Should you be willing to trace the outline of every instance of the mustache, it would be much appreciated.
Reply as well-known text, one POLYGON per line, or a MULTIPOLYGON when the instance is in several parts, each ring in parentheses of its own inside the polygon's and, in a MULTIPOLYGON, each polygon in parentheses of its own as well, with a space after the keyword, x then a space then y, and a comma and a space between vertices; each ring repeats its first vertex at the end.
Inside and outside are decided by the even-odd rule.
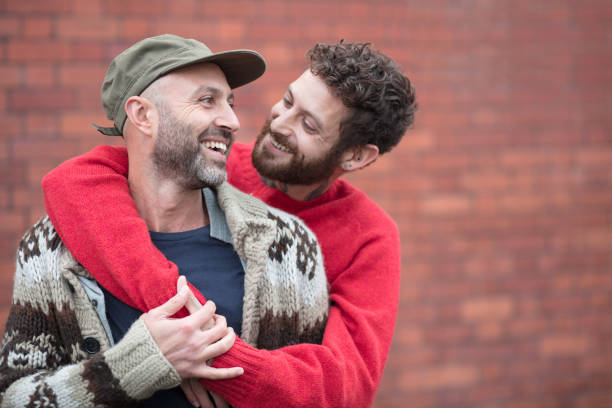
POLYGON ((267 134, 278 143, 286 147, 290 152, 296 154, 297 150, 296 146, 292 143, 291 143, 289 138, 280 133, 275 132, 271 129, 271 125, 272 119, 267 119, 260 132, 258 139, 263 139, 267 134))
POLYGON ((201 133, 198 139, 200 143, 201 142, 208 137, 219 136, 225 139, 229 142, 233 141, 232 140, 232 133, 225 129, 215 126, 210 126, 201 133))

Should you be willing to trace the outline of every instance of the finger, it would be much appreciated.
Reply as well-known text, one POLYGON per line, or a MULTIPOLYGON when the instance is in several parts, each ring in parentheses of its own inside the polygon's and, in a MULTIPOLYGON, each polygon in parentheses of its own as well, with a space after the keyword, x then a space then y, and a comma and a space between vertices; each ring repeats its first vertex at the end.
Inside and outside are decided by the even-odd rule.
POLYGON ((243 367, 217 368, 205 366, 198 370, 197 374, 199 378, 211 380, 220 380, 231 379, 239 376, 245 373, 243 367))
POLYGON ((202 342, 208 347, 220 340, 224 338, 228 333, 229 328, 227 327, 225 319, 219 319, 221 320, 214 321, 214 325, 209 329, 201 331, 202 337, 202 342))
POLYGON ((189 291, 187 287, 181 289, 178 293, 163 304, 151 310, 149 313, 166 317, 171 316, 177 313, 184 306, 186 302, 188 297, 189 291))
POLYGON ((208 300, 202 308, 193 313, 187 318, 197 327, 201 328, 210 327, 214 322, 213 317, 216 310, 216 306, 213 301, 208 300))
POLYGON ((199 407, 200 405, 194 392, 192 389, 190 379, 185 379, 187 380, 183 380, 180 386, 191 405, 195 407, 199 407))
POLYGON ((217 314, 215 314, 214 317, 214 324, 217 325, 223 325, 221 326, 227 327, 227 321, 225 316, 217 314))
POLYGON ((229 404, 223 398, 217 394, 211 391, 208 392, 212 395, 216 408, 229 408, 229 404))
POLYGON ((235 333, 231 327, 227 329, 227 332, 224 336, 214 343, 205 348, 205 354, 204 356, 205 360, 209 360, 225 353, 232 347, 234 343, 236 338, 235 333))
POLYGON ((187 302, 186 307, 190 314, 194 313, 202 307, 202 306, 198 299, 196 298, 191 289, 188 285, 185 277, 181 275, 177 281, 177 293, 184 288, 182 287, 186 287, 189 292, 189 296, 187 302))
POLYGON ((183 286, 186 286, 186 278, 184 275, 180 275, 177 280, 177 294, 181 290, 183 286))
POLYGON ((196 395, 197 399, 200 403, 202 407, 207 408, 215 408, 215 405, 210 395, 208 390, 200 383, 198 379, 190 379, 192 389, 196 395))

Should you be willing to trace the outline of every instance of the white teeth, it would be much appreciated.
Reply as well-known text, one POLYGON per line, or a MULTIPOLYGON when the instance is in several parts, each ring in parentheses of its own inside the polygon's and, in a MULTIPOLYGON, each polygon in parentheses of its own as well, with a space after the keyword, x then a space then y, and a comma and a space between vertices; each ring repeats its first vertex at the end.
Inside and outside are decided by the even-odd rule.
POLYGON ((271 138, 271 142, 273 146, 282 151, 290 153, 291 152, 290 149, 285 146, 280 144, 273 138, 271 138))
POLYGON ((223 143, 224 142, 212 141, 206 141, 203 143, 206 148, 218 151, 224 154, 227 150, 227 144, 223 143))

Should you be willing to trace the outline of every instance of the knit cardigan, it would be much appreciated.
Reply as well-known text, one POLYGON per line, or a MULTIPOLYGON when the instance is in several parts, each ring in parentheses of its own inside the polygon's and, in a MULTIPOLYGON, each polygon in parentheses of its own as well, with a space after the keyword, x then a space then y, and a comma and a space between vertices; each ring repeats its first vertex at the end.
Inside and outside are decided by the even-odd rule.
MULTIPOLYGON (((64 246, 48 217, 44 218, 26 233, 19 246, 12 304, 0 350, 0 407, 39 406, 81 407, 94 406, 130 406, 160 390, 180 385, 178 374, 164 357, 140 319, 135 322, 121 341, 112 347, 100 320, 77 276, 92 277, 72 256, 64 246), (99 345, 100 351, 92 355, 87 352, 92 341, 99 345)), ((246 263, 242 334, 243 340, 254 346, 271 349, 303 342, 321 343, 328 312, 327 286, 320 249, 312 232, 297 218, 268 206, 224 183, 217 190, 218 202, 226 217, 236 252, 246 263)))

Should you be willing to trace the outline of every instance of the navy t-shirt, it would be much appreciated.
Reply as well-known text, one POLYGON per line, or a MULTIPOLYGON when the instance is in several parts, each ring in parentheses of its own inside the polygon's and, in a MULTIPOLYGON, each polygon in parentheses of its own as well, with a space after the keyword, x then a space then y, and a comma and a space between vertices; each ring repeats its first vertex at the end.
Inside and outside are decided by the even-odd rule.
MULTIPOLYGON (((226 317, 228 326, 232 327, 239 336, 241 330, 244 287, 244 271, 240 260, 232 245, 210 236, 210 225, 194 230, 175 233, 150 232, 153 243, 168 259, 177 265, 181 274, 208 299, 213 300, 216 306, 216 313, 226 317)), ((104 295, 107 316, 114 340, 117 343, 125 334, 133 322, 139 318, 142 312, 127 305, 102 288, 104 295)), ((140 406, 151 407, 191 407, 179 386, 173 389, 158 391, 152 398, 143 402, 140 406)))

